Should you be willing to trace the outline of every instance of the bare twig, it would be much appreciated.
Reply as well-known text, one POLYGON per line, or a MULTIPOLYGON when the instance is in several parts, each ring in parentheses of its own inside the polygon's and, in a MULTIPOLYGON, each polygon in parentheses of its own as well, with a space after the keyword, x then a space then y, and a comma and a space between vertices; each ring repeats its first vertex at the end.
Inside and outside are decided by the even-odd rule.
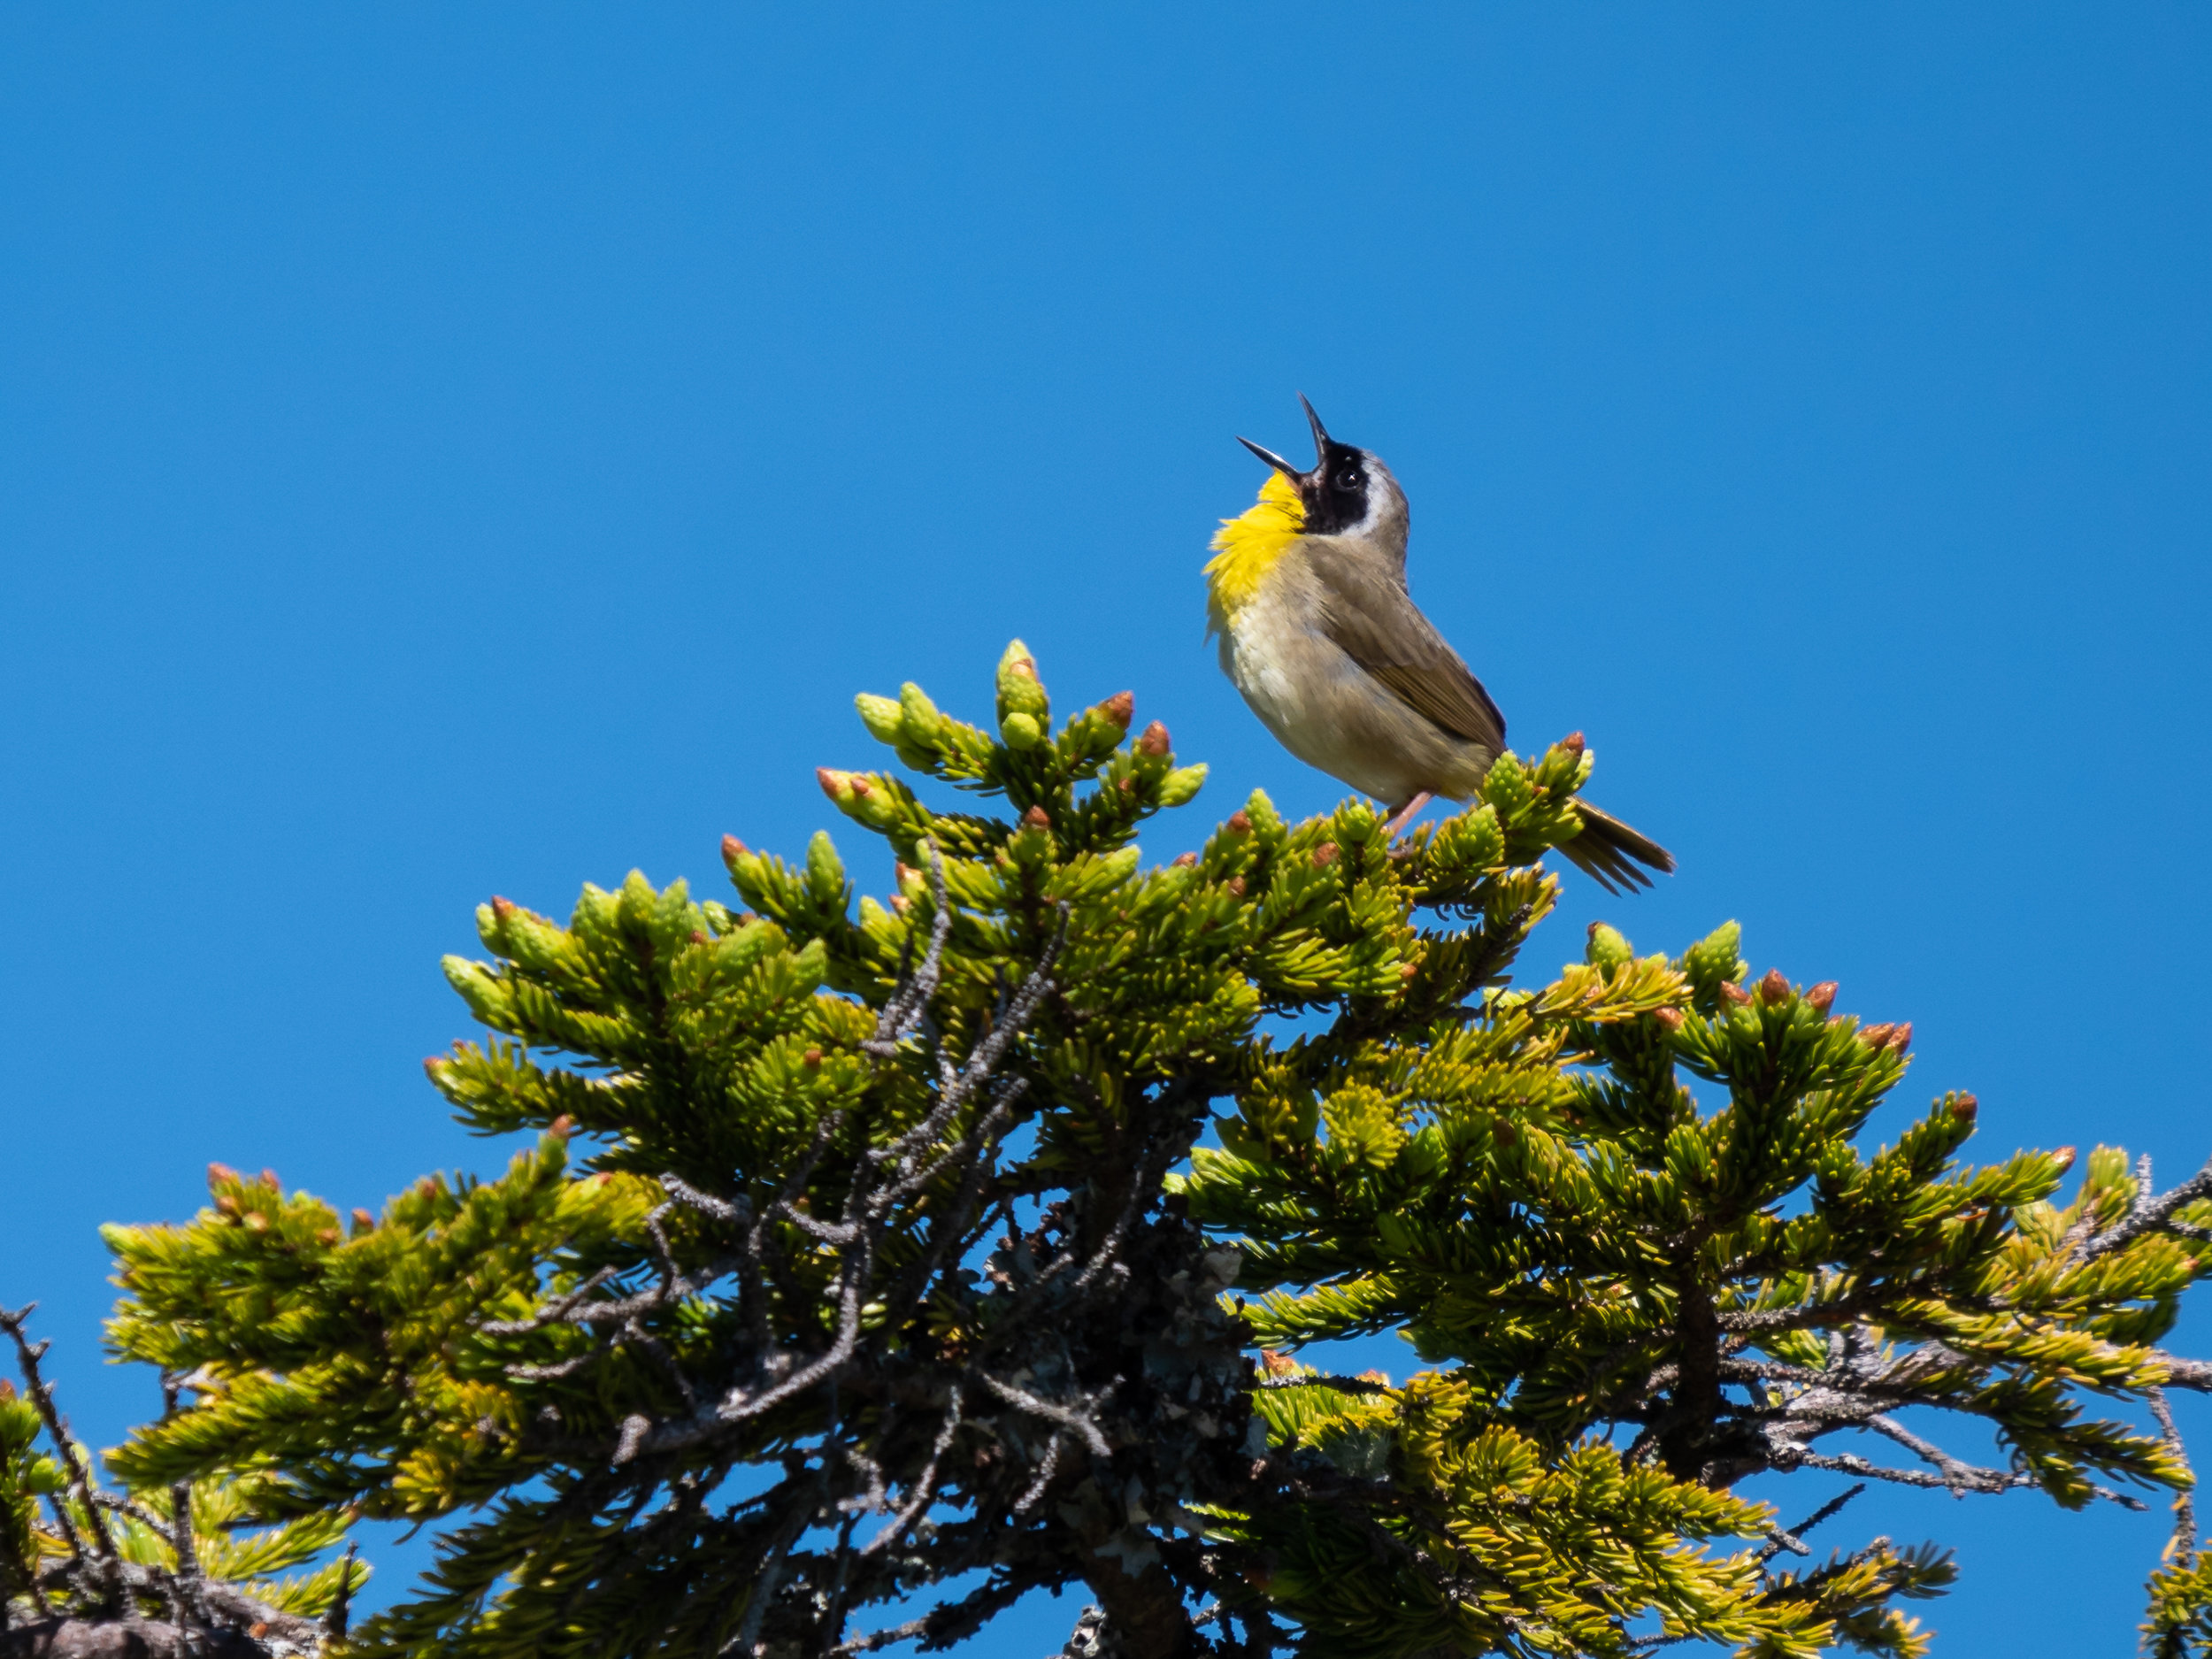
MULTIPOLYGON (((26 1322, 37 1305, 33 1302, 12 1313, 0 1308, 0 1330, 4 1330, 17 1348, 19 1364, 29 1395, 62 1463, 69 1488, 81 1504, 87 1531, 91 1534, 94 1555, 106 1563, 117 1560, 117 1552, 95 1498, 96 1490, 84 1454, 54 1405, 52 1385, 42 1381, 38 1364, 50 1346, 45 1340, 33 1345, 26 1336, 26 1322)), ((80 1548, 61 1505, 53 1506, 73 1553, 80 1548)))
POLYGON ((1094 1455, 1106 1459, 1112 1452, 1089 1412, 1111 1387, 1094 1396, 1078 1396, 1080 1405, 1071 1408, 1049 1402, 988 1374, 975 1373, 985 1386, 1011 1406, 1077 1433, 1094 1455))
POLYGON ((2088 1239, 2079 1248, 2080 1260, 2092 1261, 2123 1248, 2146 1233, 2163 1227, 2178 1232, 2180 1225, 2170 1220, 2176 1211, 2192 1202, 2212 1196, 2212 1160, 2188 1179, 2160 1196, 2150 1197, 2149 1161, 2147 1156, 2139 1165, 2136 1197, 2128 1215, 2112 1227, 2088 1239))
MULTIPOLYGON (((2197 1533, 2192 1486, 2183 1486, 2177 1493, 2174 1503, 2175 1524, 2168 1555, 2177 1563, 2185 1564, 2197 1552, 2197 1533)), ((2146 1391, 2146 1399, 2170 1453, 2186 1471, 2191 1468, 2185 1446, 2162 1388, 2154 1386, 2146 1391)), ((2144 1173, 2147 1178, 2148 1156, 2144 1158, 2144 1173)))
POLYGON ((1864 1482, 1853 1485, 1839 1496, 1824 1504, 1805 1519, 1788 1529, 1778 1529, 1770 1535, 1771 1542, 1756 1555, 1762 1563, 1770 1560, 1775 1554, 1785 1548, 1800 1556, 1809 1556, 1812 1552, 1802 1541, 1803 1535, 1833 1517, 1868 1488, 1864 1482))

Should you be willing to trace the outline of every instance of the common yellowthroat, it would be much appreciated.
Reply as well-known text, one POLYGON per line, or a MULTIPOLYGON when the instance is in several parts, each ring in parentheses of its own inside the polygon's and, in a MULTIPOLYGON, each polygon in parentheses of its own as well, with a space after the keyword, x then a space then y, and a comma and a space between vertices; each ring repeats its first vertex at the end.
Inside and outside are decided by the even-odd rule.
MULTIPOLYGON (((1485 688, 1409 596, 1405 572, 1409 513, 1403 490, 1374 453, 1333 441, 1302 395, 1317 455, 1307 472, 1258 444, 1238 439, 1271 470, 1253 508, 1221 525, 1206 569, 1210 634, 1219 634, 1221 665, 1263 723, 1300 759, 1393 807, 1386 834, 1394 838, 1434 796, 1469 800, 1505 747, 1505 718, 1485 688)), ((1558 849, 1609 891, 1651 883, 1644 867, 1671 873, 1675 862, 1666 850, 1617 818, 1578 799, 1582 832, 1558 849)))

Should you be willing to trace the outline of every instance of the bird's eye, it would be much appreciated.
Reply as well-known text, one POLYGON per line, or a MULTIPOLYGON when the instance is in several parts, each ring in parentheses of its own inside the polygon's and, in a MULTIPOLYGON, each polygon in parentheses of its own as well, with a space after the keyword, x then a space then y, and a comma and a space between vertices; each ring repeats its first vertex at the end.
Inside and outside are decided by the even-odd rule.
POLYGON ((1362 480, 1361 474, 1356 471, 1350 471, 1340 474, 1336 481, 1338 488, 1348 491, 1356 489, 1360 487, 1362 480))

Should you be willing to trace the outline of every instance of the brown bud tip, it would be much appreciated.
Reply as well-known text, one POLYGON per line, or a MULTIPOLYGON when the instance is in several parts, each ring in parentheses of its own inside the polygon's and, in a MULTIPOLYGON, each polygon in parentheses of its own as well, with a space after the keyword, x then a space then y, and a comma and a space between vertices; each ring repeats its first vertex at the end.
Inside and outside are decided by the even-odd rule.
POLYGON ((447 1056, 434 1055, 425 1058, 423 1065, 426 1074, 435 1082, 442 1068, 447 1063, 447 1056))
POLYGON ((902 887, 910 879, 917 877, 922 872, 902 862, 895 862, 895 881, 902 887))
POLYGON ((1311 856, 1313 865, 1317 869, 1325 868, 1335 861, 1338 851, 1337 845, 1333 841, 1324 841, 1314 849, 1311 856))
POLYGON ((1860 1041, 1870 1048, 1880 1048, 1887 1045, 1895 1029, 1894 1025, 1888 1023, 1881 1023, 1863 1028, 1857 1034, 1860 1041))
POLYGON ((2065 1146, 2056 1149, 2052 1155, 2062 1173, 2071 1167, 2077 1157, 2077 1149, 2071 1146, 2065 1146))
POLYGON ((1245 879, 1240 875, 1233 877, 1225 884, 1229 891, 1234 895, 1240 897, 1244 895, 1247 891, 1245 879))
POLYGON ((1125 731, 1133 721, 1134 699, 1133 691, 1124 690, 1105 700, 1098 706, 1100 711, 1107 719, 1125 731))
POLYGON ((1889 1045, 1893 1051, 1901 1054, 1909 1048, 1913 1036, 1912 1022, 1903 1022, 1896 1026, 1889 1040, 1889 1045))
POLYGON ((12 1401, 16 1396, 16 1391, 12 1381, 4 1378, 0 1378, 0 1402, 12 1401))
POLYGON ((1051 820, 1048 813, 1040 806, 1033 805, 1024 813, 1021 822, 1025 826, 1048 830, 1051 826, 1051 820))
POLYGON ((236 1183, 240 1179, 238 1171, 227 1164, 218 1162, 211 1162, 207 1167, 207 1178, 211 1189, 217 1185, 236 1183))
POLYGON ((1817 1012, 1824 1015, 1829 1012, 1839 989, 1838 982, 1825 981, 1815 985, 1805 995, 1804 1001, 1817 1012))
POLYGON ((1724 1001, 1731 1004, 1739 1006, 1747 1004, 1752 1000, 1749 993, 1732 982, 1724 981, 1719 987, 1719 993, 1724 1001))
POLYGON ((218 1211, 226 1215, 234 1217, 239 1214, 241 1207, 235 1194, 225 1193, 217 1196, 214 1201, 214 1207, 218 1211))
POLYGON ((1678 1031, 1684 1023, 1684 1013, 1679 1008, 1671 1007, 1663 1007, 1654 1010, 1654 1017, 1670 1031, 1678 1031))
POLYGON ((1586 744, 1584 733, 1578 730, 1570 733, 1561 741, 1560 746, 1571 753, 1578 756, 1585 752, 1586 744))
POLYGON ((574 1128, 574 1119, 571 1114, 564 1113, 557 1117, 548 1126, 548 1133, 565 1141, 572 1134, 574 1128))
POLYGON ((1276 1349, 1263 1348, 1260 1356, 1263 1368, 1270 1376, 1280 1376, 1294 1373, 1296 1369, 1296 1361, 1288 1355, 1276 1349))
POLYGON ((1400 966, 1399 976, 1402 981, 1409 981, 1417 976, 1420 965, 1413 962, 1406 962, 1400 966))
POLYGON ((706 945, 711 942, 710 936, 705 930, 695 929, 690 935, 692 942, 695 945, 706 945))
POLYGON ((803 1064, 809 1069, 816 1069, 819 1067, 823 1059, 822 1051, 818 1048, 810 1048, 804 1051, 802 1057, 803 1064))
POLYGON ((1167 754, 1171 747, 1168 728, 1161 721, 1156 720, 1146 727, 1138 741, 1137 748, 1145 754, 1156 757, 1167 754))
POLYGON ((494 895, 490 902, 495 918, 503 924, 513 916, 518 907, 503 896, 494 895))
POLYGON ((867 797, 872 792, 872 787, 865 775, 855 774, 850 779, 850 787, 854 795, 859 797, 867 797))
POLYGON ((340 1241, 342 1235, 340 1230, 334 1226, 318 1230, 317 1237, 318 1241, 325 1245, 334 1245, 340 1241))
POLYGON ((257 1641, 263 1640, 267 1634, 270 1627, 265 1621, 257 1621, 249 1627, 248 1635, 257 1641))
POLYGON ((1133 780, 1130 778, 1125 776, 1117 780, 1117 791, 1125 794, 1133 793, 1133 780))
POLYGON ((1250 833, 1252 826, 1249 816, 1240 809, 1230 814, 1224 826, 1233 834, 1241 835, 1250 833))
POLYGON ((1186 851, 1172 860, 1172 867, 1180 868, 1187 868, 1194 866, 1198 861, 1197 853, 1191 851, 1186 851))
POLYGON ((1963 1122, 1971 1123, 1976 1119, 1978 1110, 1978 1098, 1970 1093, 1960 1093, 1952 1098, 1950 1108, 1953 1116, 1963 1122))
POLYGON ((1010 672, 1018 675, 1035 680, 1037 676, 1033 658, 1025 657, 1014 659, 1009 665, 1010 672))
POLYGON ((281 1184, 276 1172, 272 1169, 265 1168, 259 1178, 259 1184, 280 1191, 281 1184))
POLYGON ((242 1218, 244 1224, 249 1230, 257 1233, 267 1232, 270 1224, 266 1216, 259 1212, 247 1212, 242 1218))
POLYGON ((726 864, 732 864, 748 854, 749 849, 742 841, 733 834, 726 834, 721 841, 721 853, 726 864))
POLYGON ((376 1217, 366 1209, 357 1207, 350 1211, 350 1219, 356 1229, 362 1232, 373 1231, 376 1224, 376 1217))
POLYGON ((1778 969, 1770 969, 1760 982, 1758 989, 1761 998, 1770 1005, 1778 1004, 1787 1000, 1791 994, 1790 983, 1778 969))
POLYGON ((887 902, 894 912, 902 917, 911 909, 912 901, 904 894, 893 894, 887 902))

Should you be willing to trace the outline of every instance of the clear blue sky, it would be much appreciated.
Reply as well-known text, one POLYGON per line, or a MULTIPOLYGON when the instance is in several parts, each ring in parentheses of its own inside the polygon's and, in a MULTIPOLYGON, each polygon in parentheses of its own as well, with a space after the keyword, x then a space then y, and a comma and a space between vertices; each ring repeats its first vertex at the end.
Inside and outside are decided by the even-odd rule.
MULTIPOLYGON (((1653 895, 1601 904, 1583 882, 1533 963, 1568 959, 1601 910, 1649 949, 1740 917, 1755 966, 1843 982, 1842 1006, 1918 1032, 1908 1107, 1949 1086, 1979 1092, 1986 1156, 2027 1143, 2122 1141, 2177 1179, 2212 1151, 2206 1074, 2208 611, 2212 19, 2187 5, 1746 7, 106 7, 0 11, 0 848, 11 890, 0 981, 8 1198, 0 1214, 0 1300, 37 1298, 78 1422, 104 1441, 155 1406, 150 1379, 97 1364, 104 1220, 183 1217, 212 1157, 372 1206, 426 1169, 500 1159, 452 1128, 417 1064, 468 1027, 435 969, 493 891, 553 910, 633 867, 719 891, 719 835, 792 851, 831 817, 810 769, 873 759, 849 699, 917 678, 951 708, 984 707, 992 659, 1019 634, 1064 704, 1127 687, 1215 777, 1164 857, 1259 784, 1301 812, 1340 794, 1272 746, 1201 645, 1204 541, 1260 481, 1235 433, 1299 453, 1295 389, 1395 467, 1415 505, 1414 592, 1486 678, 1525 749, 1580 727, 1601 757, 1594 796, 1668 842, 1683 871, 1653 895)), ((1947 1655, 2125 1654, 2164 1518, 1905 1495, 1837 1525, 1959 1542, 1965 1584, 1929 1610, 1947 1655)), ((1065 1601, 995 1636, 991 1652, 1044 1652, 1077 1610, 1065 1601)))

